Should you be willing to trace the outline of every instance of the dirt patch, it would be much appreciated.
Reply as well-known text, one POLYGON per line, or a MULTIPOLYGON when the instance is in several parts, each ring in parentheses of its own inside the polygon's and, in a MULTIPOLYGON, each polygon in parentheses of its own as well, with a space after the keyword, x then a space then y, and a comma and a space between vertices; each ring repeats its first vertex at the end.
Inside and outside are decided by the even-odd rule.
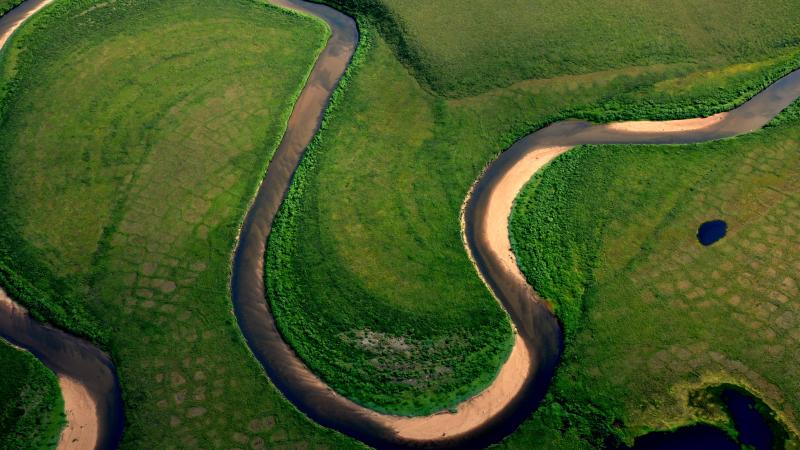
POLYGON ((465 433, 476 428, 501 411, 518 393, 523 386, 531 368, 528 350, 520 336, 516 335, 514 346, 511 354, 494 381, 485 391, 458 405, 455 413, 446 412, 422 417, 404 417, 380 415, 373 413, 377 419, 397 432, 400 437, 416 440, 425 440, 436 439, 446 436, 453 436, 465 433))

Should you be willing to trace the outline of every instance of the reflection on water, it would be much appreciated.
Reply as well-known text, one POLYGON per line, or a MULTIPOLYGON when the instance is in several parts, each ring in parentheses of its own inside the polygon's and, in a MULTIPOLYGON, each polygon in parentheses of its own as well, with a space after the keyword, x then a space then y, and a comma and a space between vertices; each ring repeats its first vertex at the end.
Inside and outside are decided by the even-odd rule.
POLYGON ((740 445, 724 431, 716 427, 705 424, 699 424, 668 432, 654 432, 636 439, 633 450, 740 450, 740 445))
POLYGON ((701 424, 683 427, 674 431, 649 433, 636 439, 633 449, 638 450, 661 449, 737 449, 745 447, 757 450, 769 450, 782 448, 788 437, 788 431, 775 417, 774 412, 768 406, 745 390, 735 385, 726 384, 718 386, 714 386, 692 394, 690 404, 694 407, 706 408, 720 405, 730 419, 738 435, 735 439, 719 428, 706 424, 701 424))

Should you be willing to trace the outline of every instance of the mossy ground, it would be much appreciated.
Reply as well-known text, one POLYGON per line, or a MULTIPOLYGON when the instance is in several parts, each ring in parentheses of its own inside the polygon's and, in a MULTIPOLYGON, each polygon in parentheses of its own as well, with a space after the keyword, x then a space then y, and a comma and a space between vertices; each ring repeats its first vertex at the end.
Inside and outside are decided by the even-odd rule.
POLYGON ((697 420, 723 421, 690 403, 689 397, 703 387, 728 382, 744 386, 761 398, 796 433, 800 411, 800 386, 793 370, 800 355, 800 296, 798 292, 800 188, 796 174, 800 168, 800 126, 795 107, 772 127, 751 135, 705 144, 673 146, 588 146, 576 148, 555 160, 523 192, 512 215, 511 232, 521 267, 537 290, 555 303, 567 329, 566 351, 545 405, 506 444, 510 449, 524 444, 553 449, 567 445, 594 448, 610 436, 630 442, 632 437, 649 429, 662 429, 697 420), (714 218, 728 222, 728 236, 706 248, 696 238, 698 225, 714 218))
POLYGON ((795 25, 800 18, 800 10, 792 0, 739 0, 727 2, 696 0, 635 0, 622 3, 612 0, 568 0, 557 2, 538 0, 451 0, 447 1, 409 0, 325 0, 330 3, 365 14, 380 22, 404 62, 409 65, 427 88, 440 94, 459 97, 472 96, 492 88, 508 86, 521 80, 550 78, 567 74, 575 75, 629 67, 645 67, 657 64, 691 62, 711 69, 777 56, 782 49, 800 44, 800 32, 795 25))
MULTIPOLYGON (((325 37, 320 25, 243 1, 63 1, 17 37, 15 51, 8 53, 3 76, 19 80, 7 85, 6 122, 0 132, 2 245, 12 269, 73 313, 58 324, 91 337, 94 322, 119 364, 129 419, 124 445, 137 448, 219 446, 347 446, 353 443, 314 425, 296 412, 270 385, 244 346, 231 315, 227 276, 237 225, 280 133, 294 97, 325 37)), ((303 279, 284 278, 317 307, 291 312, 296 320, 309 322, 338 356, 353 397, 378 406, 418 411, 446 405, 488 383, 508 349, 509 324, 475 274, 462 247, 458 218, 464 195, 483 167, 516 139, 554 120, 575 116, 606 120, 622 117, 686 117, 729 109, 796 65, 794 10, 759 3, 757 16, 747 1, 723 14, 707 13, 699 26, 732 26, 743 40, 696 39, 697 51, 662 54, 609 53, 595 47, 590 64, 575 68, 553 59, 547 72, 519 66, 518 62, 543 61, 520 49, 509 50, 498 41, 483 42, 491 52, 476 58, 467 39, 484 39, 461 19, 436 25, 456 39, 442 41, 444 53, 433 48, 436 40, 386 44, 378 35, 322 136, 317 166, 307 171, 310 189, 300 192, 284 230, 299 229, 300 240, 286 234, 285 256, 295 265, 314 262, 303 279), (454 365, 462 358, 473 358, 467 372, 435 371, 419 385, 396 383, 388 400, 370 387, 373 374, 403 371, 404 351, 386 363, 371 364, 361 339, 326 339, 338 330, 314 317, 343 318, 337 329, 373 332, 381 351, 403 344, 433 345, 439 337, 448 339, 435 359, 454 365), (410 73, 396 57, 415 53, 440 56, 410 73), (445 56, 462 58, 455 66, 445 56)), ((574 41, 603 45, 607 42, 567 23, 546 37, 562 44, 574 41)), ((485 12, 495 3, 484 2, 484 11, 455 3, 440 12, 475 14, 481 25, 511 32, 485 12)), ((578 423, 561 435, 560 415, 549 415, 545 435, 561 443, 584 433, 578 423)), ((432 30, 423 19, 388 9, 394 23, 432 30)), ((650 35, 632 32, 619 48, 634 48, 650 35)), ((621 11, 623 23, 642 19, 634 9, 621 11)), ((435 369, 434 361, 415 355, 412 362, 435 369)), ((533 30, 536 24, 517 27, 517 33, 533 30)), ((563 408, 552 402, 544 411, 563 408)))
MULTIPOLYGON (((466 255, 461 238, 459 212, 468 189, 488 162, 520 137, 552 121, 574 116, 609 121, 624 117, 690 117, 731 109, 798 64, 797 49, 776 49, 772 57, 718 69, 687 61, 525 81, 455 100, 432 93, 396 58, 401 49, 383 39, 386 24, 368 22, 372 40, 312 152, 313 162, 305 163, 273 232, 268 250, 266 280, 279 326, 303 359, 335 389, 372 408, 402 414, 420 414, 448 408, 489 385, 509 350, 511 331, 506 318, 481 282, 466 255)), ((354 10, 369 19, 371 10, 354 10)), ((459 32, 454 23, 449 30, 459 32)))
POLYGON ((16 36, 4 64, 4 121, 0 130, 0 245, 17 280, 23 277, 53 302, 39 306, 45 318, 76 333, 94 336, 84 323, 95 323, 120 372, 127 421, 122 448, 292 448, 349 447, 354 443, 307 420, 272 386, 242 340, 231 309, 229 281, 230 260, 240 222, 278 142, 295 99, 317 55, 326 42, 327 32, 321 23, 248 0, 110 1, 62 0, 32 18, 16 36), (87 321, 60 320, 60 315, 47 313, 52 305, 62 305, 87 321))

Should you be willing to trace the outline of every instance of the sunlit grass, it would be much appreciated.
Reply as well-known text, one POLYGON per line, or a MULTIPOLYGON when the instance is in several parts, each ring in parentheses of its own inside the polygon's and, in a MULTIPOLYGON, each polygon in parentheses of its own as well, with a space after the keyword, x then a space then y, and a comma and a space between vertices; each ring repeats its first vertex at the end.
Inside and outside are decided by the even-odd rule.
POLYGON ((800 210, 800 186, 797 181, 800 128, 796 119, 750 136, 699 145, 671 146, 590 146, 574 149, 553 162, 522 194, 510 225, 520 265, 534 286, 555 303, 569 335, 564 358, 546 404, 508 445, 552 446, 564 439, 587 448, 599 445, 610 434, 626 439, 651 428, 667 428, 698 420, 726 421, 688 403, 689 394, 705 386, 729 382, 745 386, 762 398, 792 428, 797 430, 800 385, 793 373, 800 350, 800 334, 797 330, 799 248, 797 221, 800 210), (729 235, 710 247, 702 247, 696 238, 697 226, 712 218, 728 221, 729 235))
MULTIPOLYGON (((126 411, 125 448, 219 448, 321 444, 347 448, 352 442, 318 426, 294 409, 273 387, 243 342, 232 313, 229 286, 230 258, 241 219, 280 138, 295 99, 328 33, 321 23, 247 0, 94 2, 82 0, 60 0, 20 31, 7 64, 15 64, 16 74, 0 134, 0 245, 10 267, 66 309, 78 304, 99 323, 120 375, 126 411)), ((44 317, 74 332, 89 334, 79 321, 60 320, 43 305, 44 317)))

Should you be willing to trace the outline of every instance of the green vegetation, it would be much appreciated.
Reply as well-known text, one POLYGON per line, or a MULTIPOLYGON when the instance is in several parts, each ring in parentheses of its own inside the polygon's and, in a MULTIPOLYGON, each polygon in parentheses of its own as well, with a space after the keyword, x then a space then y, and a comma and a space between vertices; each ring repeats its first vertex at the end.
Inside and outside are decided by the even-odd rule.
POLYGON ((244 212, 276 147, 297 94, 328 34, 321 23, 248 0, 114 1, 60 0, 23 26, 2 59, 3 120, 0 132, 0 239, 3 287, 46 320, 100 342, 111 352, 120 373, 127 419, 123 448, 352 447, 354 442, 313 423, 293 408, 270 383, 242 340, 232 313, 229 289, 230 257, 244 212))
MULTIPOLYGON (((266 282, 280 329, 307 364, 338 391, 369 407, 400 414, 420 414, 450 407, 487 386, 508 353, 512 335, 507 319, 480 281, 464 251, 458 214, 470 185, 489 161, 521 136, 555 120, 573 116, 609 121, 621 117, 687 117, 730 109, 798 65, 798 49, 767 51, 772 57, 729 67, 710 67, 711 63, 672 63, 526 81, 466 98, 444 98, 423 87, 396 58, 404 54, 396 36, 385 42, 389 20, 376 20, 368 4, 352 10, 365 20, 371 44, 360 56, 359 64, 315 145, 302 165, 272 235, 267 256, 266 282)), ((741 51, 731 47, 715 61, 734 60, 741 51)), ((455 22, 446 29, 460 34, 455 22)))
MULTIPOLYGON (((237 228, 325 34, 319 23, 245 0, 97 1, 63 0, 24 27, 3 59, 3 122, 0 132, 0 244, 4 287, 37 294, 17 294, 38 316, 106 345, 120 369, 129 423, 123 445, 129 448, 175 447, 352 446, 353 442, 309 422, 277 393, 246 349, 230 311, 228 272, 237 228)), ((552 26, 531 41, 527 34, 547 24, 528 4, 510 5, 498 14, 488 2, 438 4, 436 16, 416 13, 431 7, 418 2, 343 1, 364 20, 368 43, 297 178, 269 245, 267 283, 281 330, 309 365, 338 390, 360 402, 385 411, 417 413, 448 407, 488 385, 509 350, 511 334, 507 319, 478 278, 463 249, 458 216, 467 189, 487 163, 522 135, 560 118, 685 117, 727 110, 797 65, 796 11, 787 2, 719 4, 711 14, 704 5, 666 0, 658 5, 620 10, 585 1, 578 8, 609 34, 599 39, 591 28, 563 22, 573 17, 551 9, 552 26), (674 18, 681 11, 710 18, 704 23, 674 18), (619 24, 656 24, 640 31, 619 24), (421 30, 437 30, 423 39, 421 30)), ((683 422, 686 411, 667 402, 671 368, 638 385, 654 403, 633 419, 589 403, 590 383, 564 371, 546 404, 509 445, 526 442, 577 443, 592 433, 625 437, 654 426, 647 413, 683 422), (627 427, 618 431, 616 417, 627 427)), ((728 167, 713 158, 702 158, 672 184, 688 187, 703 167, 728 167)), ((771 387, 747 373, 740 378, 784 414, 771 387)), ((638 338, 618 341, 605 335, 603 351, 648 350, 638 338)), ((564 365, 584 354, 577 326, 564 365)), ((625 395, 597 400, 615 412, 624 410, 625 395)), ((716 363, 747 367, 740 360, 726 359, 716 363)), ((637 165, 641 176, 658 166, 637 165)), ((584 323, 576 307, 574 324, 584 323)))
POLYGON ((21 4, 24 0, 0 0, 0 16, 4 15, 12 9, 17 6, 21 4))
MULTIPOLYGON (((777 417, 776 413, 760 399, 754 396, 748 391, 740 386, 729 384, 711 386, 689 394, 688 402, 693 407, 706 409, 706 413, 713 414, 723 413, 730 418, 732 414, 730 406, 732 397, 739 400, 743 398, 751 400, 751 408, 763 418, 776 444, 774 448, 784 448, 786 442, 790 442, 791 436, 786 428, 777 417)), ((731 419, 728 425, 732 436, 740 435, 731 419)))
POLYGON ((431 106, 423 93, 368 109, 364 106, 379 93, 402 91, 414 86, 382 42, 372 49, 371 32, 366 31, 354 67, 362 66, 366 57, 377 58, 353 80, 346 79, 346 102, 338 95, 333 111, 336 117, 358 117, 364 126, 379 127, 384 140, 368 144, 374 135, 356 132, 349 123, 328 119, 325 129, 305 157, 275 226, 269 245, 265 274, 274 312, 281 331, 301 357, 336 390, 373 409, 402 414, 429 414, 466 398, 492 381, 510 346, 510 328, 502 312, 473 277, 458 240, 451 241, 442 254, 420 253, 405 266, 396 266, 394 260, 413 253, 421 243, 430 240, 437 230, 417 229, 417 240, 398 239, 403 215, 392 215, 386 205, 398 205, 407 213, 415 200, 409 185, 393 192, 385 188, 396 176, 412 184, 425 182, 414 175, 416 152, 403 152, 430 138, 429 130, 422 128, 415 134, 397 139, 395 121, 431 106), (425 274, 425 267, 432 258, 443 271, 437 275, 425 274), (382 158, 391 147, 400 165, 387 165, 382 158), (450 279, 450 283, 437 283, 435 292, 426 291, 425 280, 450 279), (364 220, 355 227, 350 226, 355 217, 364 220), (329 139, 337 145, 326 148, 329 139), (448 267, 447 260, 459 262, 448 267), (347 268, 359 270, 349 274, 347 268), (379 189, 380 195, 369 195, 379 189))
POLYGON ((412 67, 418 78, 434 91, 449 96, 466 96, 526 79, 550 78, 566 74, 581 74, 611 69, 669 63, 698 62, 709 67, 718 67, 776 56, 781 48, 800 44, 800 32, 795 25, 800 19, 800 10, 793 0, 743 0, 725 2, 658 0, 638 0, 621 3, 612 0, 584 1, 508 0, 500 4, 491 0, 453 0, 446 2, 419 0, 326 0, 358 13, 367 15, 378 23, 404 63, 412 67))
POLYGON ((596 447, 609 439, 630 442, 633 436, 655 428, 664 429, 700 420, 725 424, 724 415, 692 403, 693 394, 707 386, 729 383, 744 386, 757 395, 796 433, 800 408, 800 384, 793 373, 800 350, 798 299, 800 188, 797 179, 800 130, 797 102, 766 130, 738 138, 697 145, 665 146, 581 146, 557 158, 524 189, 510 221, 514 248, 524 272, 535 288, 554 303, 567 331, 566 352, 545 404, 505 446, 535 446, 543 448, 596 447), (711 219, 728 221, 729 235, 711 247, 702 247, 696 240, 697 226, 711 219))
POLYGON ((63 401, 55 375, 32 355, 9 345, 6 341, 0 339, 0 367, 2 367, 2 379, 0 379, 0 449, 34 450, 55 447, 65 422, 63 401))

